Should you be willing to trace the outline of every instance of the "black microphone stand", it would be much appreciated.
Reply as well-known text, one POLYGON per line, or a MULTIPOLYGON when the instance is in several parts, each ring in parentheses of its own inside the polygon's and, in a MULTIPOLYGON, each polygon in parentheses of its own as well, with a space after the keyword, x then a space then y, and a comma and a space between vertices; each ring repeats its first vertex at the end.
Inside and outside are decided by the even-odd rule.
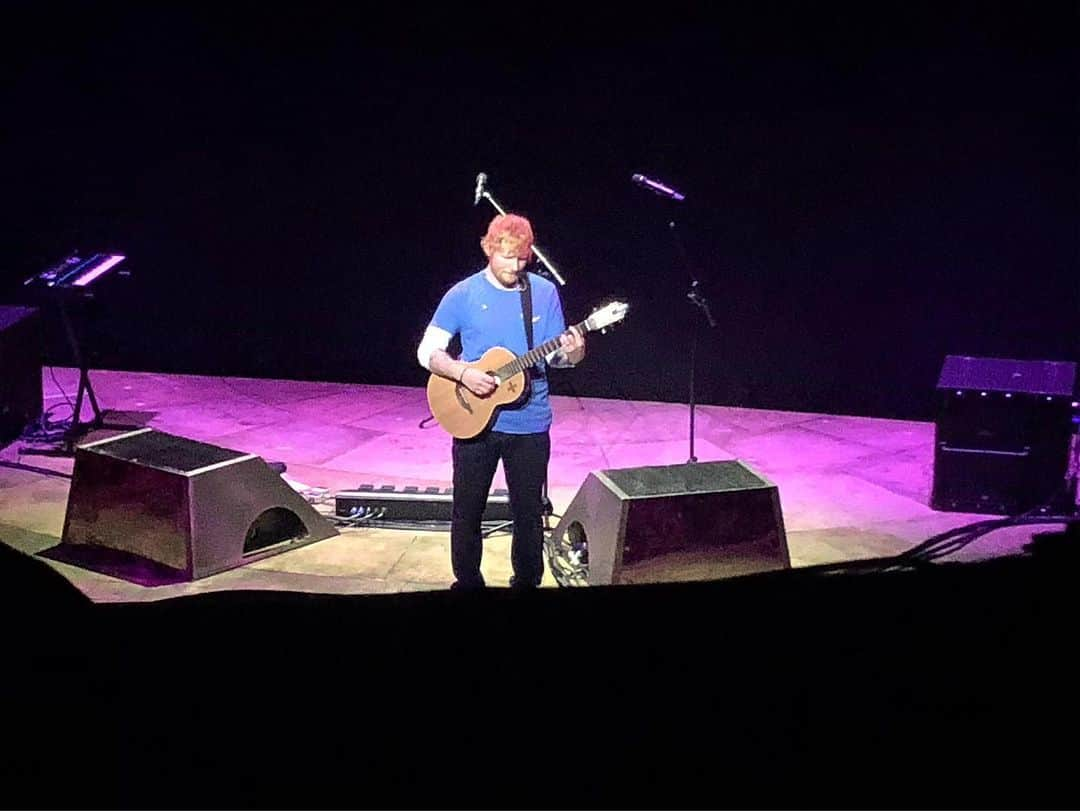
MULTIPOLYGON (((707 300, 701 292, 700 283, 694 272, 674 221, 669 221, 669 229, 677 249, 681 257, 691 280, 687 298, 701 310, 710 328, 716 328, 716 323, 713 317, 707 300)), ((690 345, 689 378, 689 463, 696 463, 698 460, 695 454, 695 386, 696 356, 700 327, 700 319, 694 319, 690 345)))
MULTIPOLYGON (((481 173, 483 180, 478 186, 478 193, 474 205, 482 198, 488 200, 498 213, 505 216, 506 212, 499 204, 491 194, 486 187, 486 175, 481 173)), ((560 286, 564 286, 566 282, 538 247, 534 244, 532 247, 532 251, 554 279, 560 286)))

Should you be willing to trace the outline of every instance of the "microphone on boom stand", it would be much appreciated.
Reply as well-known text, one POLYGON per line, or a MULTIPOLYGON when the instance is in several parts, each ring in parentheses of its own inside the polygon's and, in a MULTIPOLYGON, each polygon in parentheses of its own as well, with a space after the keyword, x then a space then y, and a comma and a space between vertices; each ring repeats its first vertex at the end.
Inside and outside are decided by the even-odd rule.
MULTIPOLYGON (((487 176, 483 171, 477 175, 474 199, 474 205, 478 204, 481 198, 486 198, 499 213, 505 215, 505 211, 486 188, 487 176)), ((565 285, 566 282, 540 249, 534 244, 532 248, 534 255, 556 282, 560 285, 565 285)))
POLYGON ((631 177, 632 182, 660 196, 677 201, 681 201, 685 200, 685 196, 674 189, 661 182, 641 174, 633 174, 631 177))

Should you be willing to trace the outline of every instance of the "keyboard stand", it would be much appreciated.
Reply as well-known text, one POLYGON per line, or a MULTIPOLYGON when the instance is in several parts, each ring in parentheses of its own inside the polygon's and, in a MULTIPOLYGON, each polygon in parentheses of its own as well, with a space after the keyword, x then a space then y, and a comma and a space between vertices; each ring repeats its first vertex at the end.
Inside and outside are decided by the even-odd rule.
POLYGON ((57 297, 57 304, 70 349, 79 369, 79 384, 70 425, 65 431, 57 446, 51 447, 42 447, 22 446, 19 451, 21 455, 30 455, 72 457, 78 441, 93 429, 106 428, 122 430, 134 430, 146 426, 136 425, 106 423, 91 383, 88 368, 83 355, 63 297, 57 297), (89 402, 94 415, 92 420, 83 423, 81 417, 84 395, 89 402))

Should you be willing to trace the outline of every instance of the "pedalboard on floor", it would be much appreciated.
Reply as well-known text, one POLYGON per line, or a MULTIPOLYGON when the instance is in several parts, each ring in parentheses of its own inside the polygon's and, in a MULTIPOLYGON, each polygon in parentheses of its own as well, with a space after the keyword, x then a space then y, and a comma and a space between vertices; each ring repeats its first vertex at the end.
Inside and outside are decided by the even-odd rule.
MULTIPOLYGON (((340 491, 335 496, 335 515, 344 518, 368 518, 372 520, 412 522, 419 521, 434 521, 449 522, 451 517, 453 493, 452 488, 442 489, 435 487, 422 488, 409 486, 399 489, 392 485, 378 487, 370 484, 363 484, 352 490, 340 491)), ((482 521, 512 521, 508 492, 504 488, 490 492, 482 521)))

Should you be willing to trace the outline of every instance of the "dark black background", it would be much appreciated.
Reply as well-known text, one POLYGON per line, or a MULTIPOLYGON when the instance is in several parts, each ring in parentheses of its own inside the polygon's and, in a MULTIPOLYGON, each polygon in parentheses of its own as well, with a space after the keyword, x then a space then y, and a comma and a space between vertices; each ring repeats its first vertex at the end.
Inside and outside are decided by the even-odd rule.
MULTIPOLYGON (((686 401, 689 347, 701 314, 685 299, 691 273, 700 279, 719 326, 700 335, 697 391, 699 402, 926 419, 931 416, 937 375, 945 353, 1065 360, 1078 357, 1077 12, 1074 3, 1003 9, 973 4, 745 4, 720 10, 666 3, 641 11, 549 4, 359 10, 345 4, 304 3, 279 11, 240 2, 210 6, 16 3, 6 6, 2 74, 5 252, 0 287, 8 304, 25 298, 22 280, 72 251, 120 250, 131 276, 102 279, 86 311, 85 340, 92 367, 422 385, 427 375, 415 362, 415 345, 445 288, 484 262, 477 243, 494 211, 486 201, 473 208, 474 177, 482 170, 497 201, 532 218, 540 246, 569 283, 562 289, 567 318, 577 321, 609 296, 626 297, 634 307, 627 323, 607 336, 592 336, 587 364, 554 380, 555 393, 686 401), (687 194, 685 204, 673 204, 630 183, 635 171, 659 178, 687 194), (670 222, 684 237, 692 268, 674 250, 670 222)), ((48 347, 50 362, 68 362, 56 333, 48 347)))

